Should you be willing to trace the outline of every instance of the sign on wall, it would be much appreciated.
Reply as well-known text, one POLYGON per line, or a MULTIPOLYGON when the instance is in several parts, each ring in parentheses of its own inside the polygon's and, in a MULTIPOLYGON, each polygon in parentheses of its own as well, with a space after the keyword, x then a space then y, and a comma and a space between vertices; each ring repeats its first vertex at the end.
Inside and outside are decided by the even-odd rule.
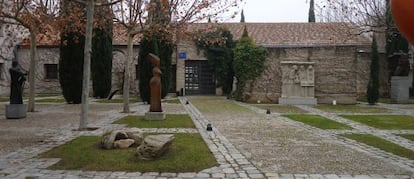
POLYGON ((180 52, 179 54, 179 58, 182 59, 186 59, 187 57, 187 56, 186 52, 180 52))

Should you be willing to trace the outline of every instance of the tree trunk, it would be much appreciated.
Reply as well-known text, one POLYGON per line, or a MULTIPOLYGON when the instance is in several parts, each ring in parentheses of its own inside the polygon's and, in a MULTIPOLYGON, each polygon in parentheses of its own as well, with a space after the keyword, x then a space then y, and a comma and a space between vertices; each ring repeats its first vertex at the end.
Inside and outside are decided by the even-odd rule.
POLYGON ((88 117, 88 101, 89 93, 90 71, 90 67, 92 43, 92 32, 93 26, 94 4, 94 0, 88 0, 87 15, 86 32, 85 36, 86 40, 85 39, 84 58, 83 74, 82 89, 82 95, 81 114, 79 130, 85 130, 87 129, 88 117))
POLYGON ((34 98, 35 92, 35 78, 36 74, 35 73, 37 57, 36 33, 32 32, 30 32, 30 58, 29 77, 29 97, 28 108, 28 112, 34 112, 35 110, 35 96, 34 98))
POLYGON ((130 112, 129 103, 129 98, 130 80, 130 65, 133 60, 133 46, 132 42, 133 36, 132 34, 128 33, 127 50, 127 57, 125 60, 125 65, 124 69, 125 69, 124 75, 123 92, 123 111, 124 113, 128 113, 130 112))

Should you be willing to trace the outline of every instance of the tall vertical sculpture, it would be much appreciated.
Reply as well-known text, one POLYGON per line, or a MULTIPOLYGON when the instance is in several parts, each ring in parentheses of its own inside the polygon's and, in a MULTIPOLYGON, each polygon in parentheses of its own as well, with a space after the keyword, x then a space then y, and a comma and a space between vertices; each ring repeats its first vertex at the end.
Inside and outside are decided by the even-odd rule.
POLYGON ((160 61, 159 57, 151 53, 147 56, 147 58, 150 62, 151 63, 153 68, 152 71, 152 75, 153 75, 150 81, 150 107, 149 111, 145 115, 145 119, 148 120, 163 120, 165 119, 165 115, 162 110, 161 101, 161 77, 162 73, 160 69, 160 61))

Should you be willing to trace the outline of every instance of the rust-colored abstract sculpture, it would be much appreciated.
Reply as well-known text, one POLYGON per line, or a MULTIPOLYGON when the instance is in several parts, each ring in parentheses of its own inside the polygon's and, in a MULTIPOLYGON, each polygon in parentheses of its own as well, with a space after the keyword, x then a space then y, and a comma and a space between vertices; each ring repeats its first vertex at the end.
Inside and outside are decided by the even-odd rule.
POLYGON ((150 112, 162 112, 161 101, 161 77, 162 73, 160 69, 160 61, 159 57, 151 53, 147 56, 147 58, 151 63, 153 68, 152 71, 153 76, 150 81, 150 112))

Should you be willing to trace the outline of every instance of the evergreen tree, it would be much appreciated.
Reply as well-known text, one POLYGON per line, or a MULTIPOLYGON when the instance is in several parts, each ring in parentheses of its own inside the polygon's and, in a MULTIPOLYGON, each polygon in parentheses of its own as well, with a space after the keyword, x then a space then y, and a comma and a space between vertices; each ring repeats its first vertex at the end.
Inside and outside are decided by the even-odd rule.
POLYGON ((144 38, 140 45, 139 59, 138 60, 140 80, 139 87, 141 98, 143 101, 150 102, 150 91, 149 82, 152 76, 152 67, 150 63, 146 58, 149 53, 152 53, 156 55, 160 58, 160 68, 162 72, 161 79, 161 88, 162 98, 164 98, 168 93, 171 81, 171 68, 173 48, 174 48, 172 34, 169 32, 168 25, 171 21, 170 7, 168 1, 159 1, 151 0, 151 3, 155 4, 156 6, 155 10, 149 12, 148 19, 149 28, 147 32, 144 33, 144 38))
POLYGON ((240 22, 243 23, 245 22, 245 18, 244 11, 243 9, 241 13, 241 18, 240 22))
POLYGON ((235 75, 237 79, 237 88, 235 92, 235 99, 243 101, 249 100, 244 96, 244 91, 246 87, 247 80, 253 80, 257 77, 261 75, 265 68, 264 63, 267 56, 267 52, 264 48, 256 46, 252 38, 249 37, 246 27, 245 27, 243 35, 239 42, 236 45, 234 52, 234 61, 233 66, 235 75))
POLYGON ((367 93, 368 103, 372 105, 373 105, 376 103, 377 103, 379 96, 379 89, 378 91, 379 85, 379 56, 376 39, 374 38, 372 42, 371 51, 371 59, 370 72, 370 76, 367 88, 367 93))
MULTIPOLYGON (((76 22, 71 22, 69 19, 62 28, 61 31, 60 53, 59 66, 59 80, 63 95, 67 103, 72 103, 77 104, 81 103, 82 87, 83 69, 84 49, 85 37, 79 32, 77 30, 76 22)), ((62 12, 62 16, 68 17, 72 15, 72 11, 76 9, 78 10, 83 8, 80 4, 65 0, 62 3, 62 12)))
POLYGON ((110 12, 109 6, 105 6, 103 7, 98 7, 98 10, 96 12, 97 20, 99 27, 93 29, 94 35, 92 41, 91 68, 91 72, 93 87, 93 96, 97 98, 106 98, 109 94, 111 89, 112 75, 112 50, 113 52, 112 43, 112 34, 113 22, 111 16, 106 15, 110 12))
POLYGON ((310 5, 308 18, 308 22, 316 22, 315 16, 314 5, 314 0, 310 0, 310 5))

